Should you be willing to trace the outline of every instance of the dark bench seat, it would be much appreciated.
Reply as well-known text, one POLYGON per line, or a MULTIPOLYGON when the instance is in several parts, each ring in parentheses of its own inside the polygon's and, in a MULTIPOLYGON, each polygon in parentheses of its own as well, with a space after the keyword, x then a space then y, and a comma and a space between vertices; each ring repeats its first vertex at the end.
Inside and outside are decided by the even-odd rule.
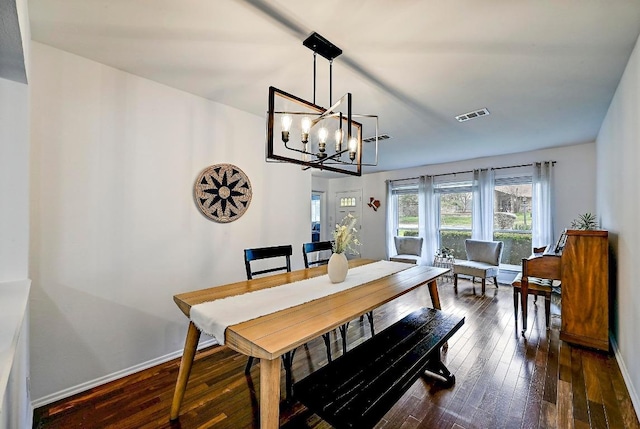
POLYGON ((448 388, 455 383, 455 378, 440 361, 440 349, 446 342, 464 323, 464 319, 435 309, 423 308, 412 313, 294 385, 294 396, 312 411, 337 428, 372 428, 425 371, 435 374, 448 388))

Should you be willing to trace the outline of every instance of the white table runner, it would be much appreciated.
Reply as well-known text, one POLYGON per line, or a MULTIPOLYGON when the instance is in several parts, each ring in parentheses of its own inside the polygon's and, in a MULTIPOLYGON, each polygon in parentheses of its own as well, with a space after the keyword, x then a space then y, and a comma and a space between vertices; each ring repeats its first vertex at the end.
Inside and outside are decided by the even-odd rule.
POLYGON ((225 338, 224 334, 227 327, 317 299, 349 289, 415 266, 411 264, 386 261, 380 261, 350 269, 344 282, 336 284, 331 283, 327 275, 312 278, 279 286, 198 304, 191 307, 190 314, 191 320, 199 330, 216 338, 219 344, 224 344, 225 338))

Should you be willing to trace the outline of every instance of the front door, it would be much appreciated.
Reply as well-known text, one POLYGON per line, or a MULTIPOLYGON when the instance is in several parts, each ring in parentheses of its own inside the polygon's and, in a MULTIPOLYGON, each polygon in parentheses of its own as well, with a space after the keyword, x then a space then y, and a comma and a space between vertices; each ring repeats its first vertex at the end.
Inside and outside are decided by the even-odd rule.
POLYGON ((354 190, 352 191, 337 192, 335 199, 335 224, 339 224, 348 214, 350 214, 357 218, 356 228, 361 231, 362 196, 362 190, 354 190))

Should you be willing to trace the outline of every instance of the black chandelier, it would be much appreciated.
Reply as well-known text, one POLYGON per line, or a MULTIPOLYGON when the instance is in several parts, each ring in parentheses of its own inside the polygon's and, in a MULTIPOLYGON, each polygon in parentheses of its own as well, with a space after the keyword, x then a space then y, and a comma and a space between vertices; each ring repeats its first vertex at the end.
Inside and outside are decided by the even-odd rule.
POLYGON ((274 87, 269 87, 269 101, 267 123, 267 161, 284 162, 299 164, 305 169, 313 168, 358 176, 362 175, 362 166, 375 166, 378 161, 378 117, 374 115, 353 114, 352 109, 352 95, 348 92, 336 102, 332 103, 332 65, 335 58, 342 54, 342 50, 314 31, 302 44, 313 51, 313 103, 274 87), (316 61, 317 53, 329 61, 329 103, 330 107, 326 109, 316 104, 316 61), (375 152, 370 162, 363 162, 363 126, 364 122, 375 127, 375 135, 365 140, 375 144, 375 152), (280 139, 282 144, 276 144, 275 139, 280 139))

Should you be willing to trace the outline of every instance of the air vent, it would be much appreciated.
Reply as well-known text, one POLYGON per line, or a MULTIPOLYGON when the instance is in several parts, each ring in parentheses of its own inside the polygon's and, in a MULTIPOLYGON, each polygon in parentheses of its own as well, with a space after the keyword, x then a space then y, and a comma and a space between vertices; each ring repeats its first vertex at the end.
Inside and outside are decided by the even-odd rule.
POLYGON ((469 112, 456 116, 455 119, 460 122, 464 122, 469 120, 478 118, 484 116, 488 116, 490 113, 487 108, 483 108, 475 111, 469 112))
MULTIPOLYGON (((378 141, 386 140, 391 138, 389 135, 385 134, 380 134, 382 135, 378 135, 378 141)), ((371 137, 363 139, 363 141, 364 143, 375 142, 376 138, 374 135, 373 137, 371 137)))

